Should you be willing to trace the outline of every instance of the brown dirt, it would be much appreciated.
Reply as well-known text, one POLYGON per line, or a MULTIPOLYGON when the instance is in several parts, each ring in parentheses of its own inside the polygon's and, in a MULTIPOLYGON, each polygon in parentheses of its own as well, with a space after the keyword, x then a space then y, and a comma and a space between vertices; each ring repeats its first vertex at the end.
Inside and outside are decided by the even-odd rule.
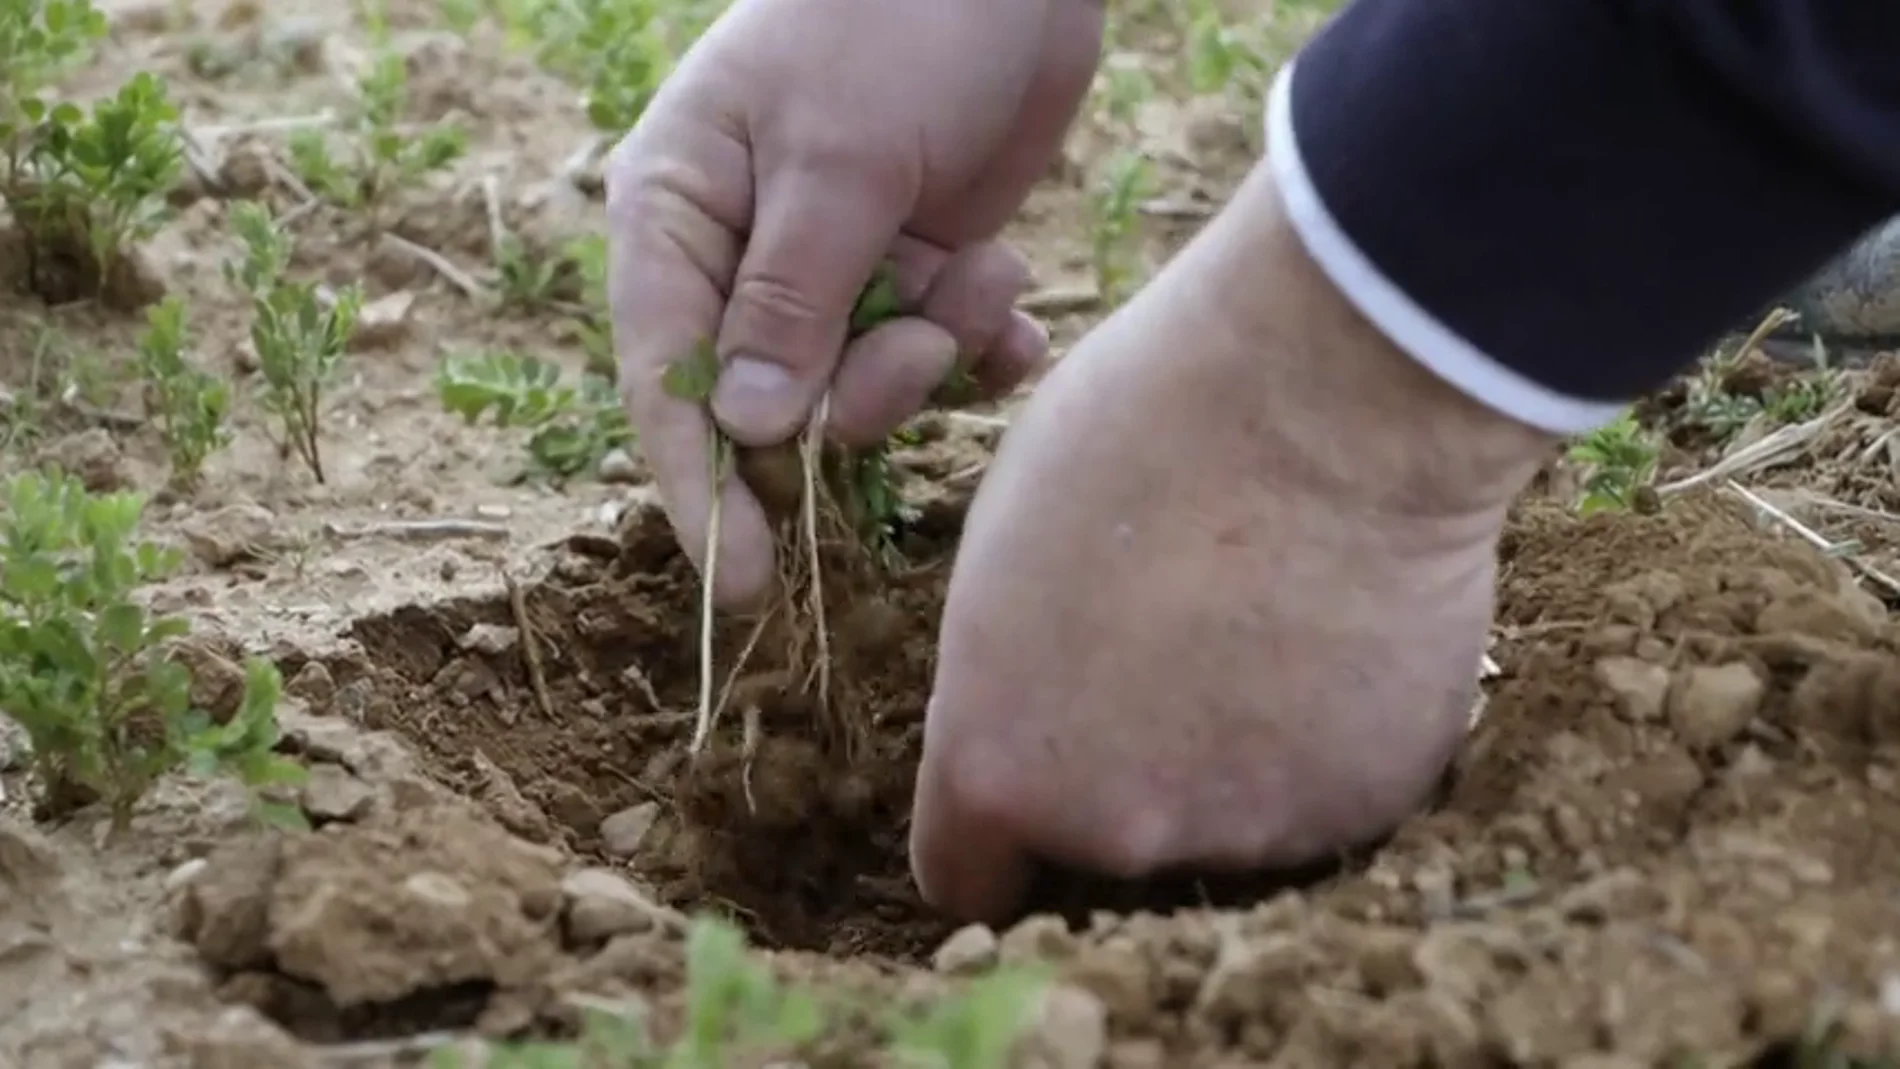
MULTIPOLYGON (((683 977, 680 910, 735 916, 782 971, 827 987, 923 998, 988 960, 1053 962, 1060 976, 1020 1064, 1062 1067, 1803 1065, 1807 1037, 1864 1053, 1891 1046, 1900 997, 1900 720, 1900 641, 1880 574, 1900 574, 1891 358, 1844 380, 1845 408, 1801 447, 1739 481, 1830 540, 1856 540, 1855 573, 1746 509, 1722 483, 1666 499, 1660 516, 1577 519, 1545 499, 1568 495, 1560 470, 1516 510, 1502 548, 1495 660, 1485 714, 1437 803, 1381 846, 1287 887, 1176 879, 1134 887, 1052 883, 1049 910, 1002 933, 956 932, 917 901, 903 857, 908 807, 946 561, 994 428, 936 417, 896 459, 915 516, 900 540, 914 570, 873 597, 840 601, 833 624, 846 710, 869 734, 847 768, 806 730, 818 715, 766 658, 752 663, 709 754, 687 757, 697 691, 695 583, 645 487, 580 481, 556 490, 497 479, 518 465, 520 436, 464 426, 436 406, 429 380, 442 349, 508 348, 582 365, 571 324, 552 312, 495 315, 338 213, 315 211, 296 228, 303 271, 414 299, 403 318, 353 355, 329 409, 325 486, 285 464, 263 431, 239 301, 215 270, 231 249, 217 195, 197 187, 136 266, 191 307, 198 358, 238 384, 237 436, 193 494, 172 493, 124 370, 139 318, 86 303, 57 308, 0 293, 0 381, 10 393, 6 463, 57 461, 95 485, 153 491, 152 531, 191 550, 192 566, 154 600, 192 619, 200 702, 228 711, 245 653, 273 656, 290 681, 285 748, 312 769, 298 800, 317 828, 309 834, 262 832, 229 786, 166 781, 117 839, 94 811, 54 825, 30 819, 30 780, 0 720, 0 1067, 406 1066, 457 1036, 562 1032, 599 1000, 648 1006, 660 1031, 676 1028, 683 977), (388 523, 445 518, 478 521, 488 533, 414 540, 388 523), (743 752, 748 711, 757 711, 757 752, 743 752)), ((489 234, 481 178, 497 178, 506 225, 544 246, 596 225, 599 205, 556 168, 587 136, 572 95, 482 34, 466 42, 432 30, 433 6, 398 0, 422 119, 460 113, 474 132, 472 158, 397 204, 395 231, 479 272, 489 234)), ((197 128, 309 113, 339 99, 334 73, 360 46, 338 6, 123 2, 112 5, 114 41, 76 90, 107 89, 128 68, 166 72, 197 128)), ((1148 71, 1163 88, 1130 122, 1158 169, 1161 202, 1141 220, 1141 256, 1159 263, 1223 197, 1257 148, 1257 100, 1181 93, 1174 37, 1132 12, 1110 69, 1148 71)), ((1061 347, 1103 314, 1088 296, 1088 182, 1119 138, 1098 115, 1085 123, 1014 229, 1035 263, 1041 308, 1061 347)), ((216 140, 224 185, 289 202, 267 174, 276 134, 251 130, 216 140)), ((876 1064, 855 1023, 805 1053, 813 1067, 876 1064)), ((1683 439, 1666 459, 1665 480, 1704 468, 1736 444, 1683 439)), ((1781 385, 1789 372, 1750 361, 1726 385, 1738 393, 1781 385)), ((723 622, 718 647, 729 665, 746 638, 744 621, 723 622)), ((1665 420, 1687 397, 1663 390, 1650 415, 1665 420)))

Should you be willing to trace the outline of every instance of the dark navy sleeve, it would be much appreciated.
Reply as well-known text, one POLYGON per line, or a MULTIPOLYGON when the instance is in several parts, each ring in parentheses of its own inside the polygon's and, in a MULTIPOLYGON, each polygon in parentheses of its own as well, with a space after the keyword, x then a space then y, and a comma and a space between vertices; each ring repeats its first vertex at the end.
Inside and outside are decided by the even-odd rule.
POLYGON ((1355 0, 1281 72, 1269 104, 1268 156, 1294 224, 1312 255, 1355 304, 1403 349, 1467 392, 1522 420, 1562 433, 1585 429, 1678 370, 1723 333, 1804 279, 1866 230, 1900 211, 1900 3, 1859 0, 1355 0))

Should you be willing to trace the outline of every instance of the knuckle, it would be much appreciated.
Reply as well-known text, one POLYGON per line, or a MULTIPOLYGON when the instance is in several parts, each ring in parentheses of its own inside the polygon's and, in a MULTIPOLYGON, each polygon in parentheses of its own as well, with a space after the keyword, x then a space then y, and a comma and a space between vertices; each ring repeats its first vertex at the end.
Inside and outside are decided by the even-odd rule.
POLYGON ((769 274, 754 273, 739 278, 730 297, 747 333, 757 332, 769 336, 790 331, 794 337, 802 337, 821 324, 824 314, 818 303, 806 289, 786 279, 769 274))

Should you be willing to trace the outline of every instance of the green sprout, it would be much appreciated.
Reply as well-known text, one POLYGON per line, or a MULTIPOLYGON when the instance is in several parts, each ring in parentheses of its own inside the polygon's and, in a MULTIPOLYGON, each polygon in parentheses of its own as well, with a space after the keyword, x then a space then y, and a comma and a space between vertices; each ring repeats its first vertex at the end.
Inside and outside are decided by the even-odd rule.
POLYGON ((1111 306, 1119 305, 1141 282, 1139 211, 1141 202, 1150 195, 1152 172, 1149 161, 1137 151, 1117 153, 1108 163, 1090 198, 1093 217, 1091 236, 1091 262, 1097 286, 1105 303, 1111 306))
POLYGON ((1592 431, 1572 446, 1567 455, 1570 460, 1586 466, 1585 488, 1576 509, 1582 516, 1608 510, 1631 511, 1651 511, 1654 494, 1652 486, 1659 458, 1659 447, 1627 410, 1616 420, 1592 431))
POLYGON ((561 369, 553 363, 505 352, 449 355, 438 367, 436 389, 444 408, 474 425, 487 416, 498 428, 526 428, 531 432, 527 445, 533 475, 562 479, 594 471, 607 453, 630 444, 634 435, 612 383, 592 373, 582 375, 577 386, 563 382, 561 369))
POLYGON ((225 422, 230 408, 230 391, 225 381, 193 365, 186 357, 187 327, 185 305, 178 297, 172 295, 149 311, 148 328, 138 342, 139 368, 144 382, 147 413, 166 445, 174 484, 184 489, 196 485, 207 458, 230 442, 231 432, 225 422))
MULTIPOLYGON (((723 1069, 791 1055, 822 1037, 843 1000, 830 1000, 780 979, 750 951, 741 932, 723 920, 696 917, 686 935, 683 1022, 671 1043, 656 1042, 642 1013, 593 1010, 587 1015, 581 1035, 573 1041, 529 1041, 495 1044, 484 1053, 487 1069, 723 1069)), ((894 1065, 914 1069, 1005 1069, 1047 982, 1042 970, 1014 970, 990 974, 919 1011, 870 1014, 887 1026, 886 1050, 894 1065)), ((460 1052, 446 1049, 434 1054, 430 1069, 465 1069, 460 1052)))
POLYGON ((411 186, 460 159, 466 152, 467 132, 455 122, 434 124, 417 132, 401 124, 409 103, 407 64, 404 55, 393 46, 380 8, 370 4, 366 17, 375 51, 358 84, 358 102, 347 115, 343 155, 334 154, 332 137, 322 128, 305 129, 293 134, 288 145, 292 167, 311 190, 340 207, 379 206, 393 191, 411 186))
MULTIPOLYGON (((176 129, 177 113, 160 78, 141 71, 110 96, 87 108, 68 102, 53 103, 40 96, 29 96, 0 106, 0 191, 24 239, 29 286, 48 300, 109 296, 128 247, 153 235, 170 212, 164 196, 176 185, 183 167, 183 148, 176 129), (74 276, 82 280, 79 293, 69 293, 74 276)), ((78 32, 65 26, 69 38, 78 32)))
POLYGON ((348 348, 361 305, 361 291, 349 286, 326 298, 315 284, 292 281, 283 276, 291 257, 290 240, 262 206, 241 201, 230 208, 230 221, 244 246, 244 258, 226 265, 227 277, 250 294, 253 316, 250 334, 265 384, 264 407, 278 422, 280 454, 296 454, 320 484, 325 481, 320 442, 323 396, 348 348))
MULTIPOLYGON (((228 773, 255 790, 296 783, 304 770, 273 752, 277 738, 275 711, 282 683, 270 662, 255 659, 247 667, 245 693, 235 717, 220 725, 190 703, 190 669, 164 655, 165 648, 190 630, 183 618, 155 615, 138 601, 140 589, 175 572, 181 555, 137 537, 145 500, 133 492, 93 496, 73 477, 28 472, 6 482, 0 504, 0 707, 25 730, 43 789, 42 810, 54 817, 96 800, 104 802, 118 831, 129 825, 135 806, 161 775, 182 767, 201 774, 228 773)), ((259 802, 266 819, 294 822, 294 815, 273 803, 259 802)))

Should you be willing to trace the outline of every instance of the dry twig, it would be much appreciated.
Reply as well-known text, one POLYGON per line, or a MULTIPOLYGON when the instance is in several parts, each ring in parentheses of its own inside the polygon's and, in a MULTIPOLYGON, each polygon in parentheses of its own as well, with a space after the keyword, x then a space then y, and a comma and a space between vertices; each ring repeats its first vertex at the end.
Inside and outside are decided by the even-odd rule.
POLYGON ((1785 511, 1733 480, 1728 480, 1725 488, 1823 553, 1840 559, 1864 578, 1884 588, 1888 594, 1900 595, 1900 581, 1843 551, 1843 547, 1807 526, 1785 511))
POLYGON ((435 519, 431 520, 403 520, 379 522, 357 527, 345 527, 329 521, 324 524, 323 531, 327 537, 342 540, 386 538, 410 542, 423 542, 467 538, 501 541, 509 538, 510 530, 501 524, 465 519, 435 519))
POLYGON ((425 264, 470 299, 479 299, 486 294, 486 289, 470 275, 455 265, 439 252, 391 232, 385 232, 382 237, 397 248, 425 264))
POLYGON ((532 688, 541 712, 552 723, 555 719, 554 709, 543 668, 539 645, 539 635, 528 613, 524 594, 512 577, 504 569, 502 576, 518 632, 532 688))

